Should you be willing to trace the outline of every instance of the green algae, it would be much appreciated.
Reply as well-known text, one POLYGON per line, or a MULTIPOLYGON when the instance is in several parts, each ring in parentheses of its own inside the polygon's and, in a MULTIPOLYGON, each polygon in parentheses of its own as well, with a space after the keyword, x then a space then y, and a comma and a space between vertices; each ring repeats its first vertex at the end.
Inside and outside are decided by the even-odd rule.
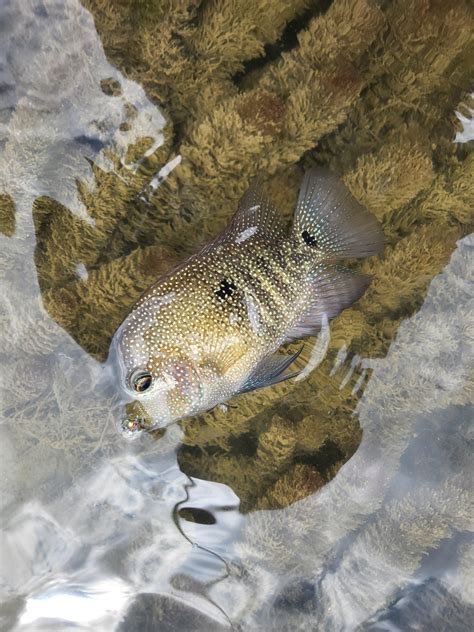
MULTIPOLYGON (((388 244, 384 256, 359 265, 375 279, 363 298, 332 323, 330 348, 327 357, 305 382, 283 384, 238 398, 227 412, 217 410, 182 423, 184 437, 178 456, 181 469, 192 476, 228 483, 240 497, 242 511, 286 507, 321 488, 355 452, 362 436, 354 411, 371 371, 350 370, 350 360, 356 353, 372 359, 385 356, 401 321, 419 309, 431 279, 443 269, 456 243, 471 223, 474 186, 472 153, 452 143, 457 126, 454 112, 466 98, 474 18, 471 5, 460 0, 399 0, 390 4, 368 0, 334 0, 328 8, 307 1, 250 3, 246 1, 117 2, 89 0, 83 3, 93 14, 108 57, 126 75, 140 82, 166 113, 165 141, 157 151, 143 159, 151 140, 144 138, 129 149, 125 165, 112 156, 113 169, 107 172, 92 164, 93 185, 78 181, 77 188, 92 222, 86 222, 49 197, 37 198, 33 210, 37 243, 35 259, 43 304, 50 316, 96 359, 105 360, 112 334, 141 292, 165 271, 224 227, 253 176, 264 171, 273 195, 288 221, 302 174, 310 164, 327 164, 340 173, 353 194, 382 221, 388 244), (274 59, 264 59, 266 47, 279 41, 287 23, 305 14, 297 44, 274 59), (151 196, 151 204, 142 203, 140 195, 154 173, 179 154, 183 161, 151 196), (343 346, 348 356, 335 374, 331 371, 343 346), (87 278, 77 279, 76 264, 85 266, 87 278), (254 59, 259 59, 259 70, 250 70, 254 59)), ((0 230, 7 236, 15 231, 14 210, 7 199, 0 198, 0 230)), ((41 335, 30 341, 33 355, 41 350, 41 335)), ((114 85, 104 84, 102 90, 115 90, 114 85)))

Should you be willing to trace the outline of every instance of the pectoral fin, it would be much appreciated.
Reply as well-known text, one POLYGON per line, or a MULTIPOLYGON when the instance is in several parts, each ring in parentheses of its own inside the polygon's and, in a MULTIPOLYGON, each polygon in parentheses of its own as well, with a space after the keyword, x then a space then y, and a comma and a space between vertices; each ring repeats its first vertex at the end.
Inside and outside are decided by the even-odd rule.
POLYGON ((300 354, 302 349, 301 349, 291 356, 284 356, 280 354, 274 354, 264 359, 256 368, 239 391, 239 393, 244 393, 278 383, 297 376, 300 371, 285 373, 286 369, 297 359, 300 354))

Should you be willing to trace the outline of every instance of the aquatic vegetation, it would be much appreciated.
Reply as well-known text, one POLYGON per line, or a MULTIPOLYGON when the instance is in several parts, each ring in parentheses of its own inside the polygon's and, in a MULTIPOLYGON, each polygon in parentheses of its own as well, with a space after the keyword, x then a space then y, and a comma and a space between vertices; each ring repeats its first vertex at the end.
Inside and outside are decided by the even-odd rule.
MULTIPOLYGON (((293 212, 299 183, 308 167, 325 165, 340 175, 357 200, 382 222, 387 244, 383 256, 353 266, 374 278, 363 298, 333 321, 327 356, 305 381, 283 383, 235 399, 227 411, 217 409, 181 423, 182 437, 158 432, 145 448, 152 456, 178 448, 177 488, 180 494, 190 478, 226 483, 237 494, 245 521, 238 552, 246 573, 230 575, 205 589, 234 621, 244 621, 248 628, 305 629, 358 625, 371 630, 373 611, 383 618, 403 590, 410 596, 417 573, 423 577, 425 558, 450 538, 459 562, 451 576, 435 579, 454 604, 472 604, 473 547, 463 539, 470 530, 466 423, 473 390, 468 346, 470 331, 467 273, 472 242, 458 241, 472 228, 474 189, 472 142, 460 131, 472 122, 472 98, 468 91, 474 48, 474 13, 469 0, 294 0, 172 1, 82 0, 89 13, 74 3, 61 3, 65 31, 54 31, 54 19, 36 20, 52 29, 24 44, 35 64, 18 63, 23 91, 36 94, 35 107, 6 84, 6 142, 1 144, 0 195, 0 419, 7 429, 0 446, 8 471, 4 484, 6 502, 28 497, 55 498, 51 471, 67 486, 124 442, 115 430, 118 413, 113 391, 102 391, 102 373, 113 333, 143 291, 162 274, 224 228, 253 177, 259 173, 288 224, 293 212), (45 41, 61 46, 57 91, 51 95, 52 58, 58 55, 45 41), (101 46, 91 44, 92 16, 111 65, 106 63, 101 46)), ((108 464, 94 491, 105 504, 104 480, 117 489, 125 479, 130 506, 116 511, 126 530, 137 488, 150 476, 150 500, 128 553, 135 585, 146 585, 154 568, 173 565, 156 543, 162 533, 147 529, 152 505, 154 525, 160 524, 164 510, 155 506, 161 461, 148 468, 141 464, 108 464)), ((144 594, 126 616, 157 622, 181 605, 144 594)), ((173 522, 166 531, 170 557, 183 542, 173 522)), ((102 515, 103 525, 88 519, 89 542, 95 546, 109 515, 102 515)), ((186 541, 180 560, 186 560, 192 543, 186 541)), ((91 504, 81 519, 101 511, 91 504)), ((302 355, 308 359, 314 340, 308 341, 302 355)), ((183 621, 195 612, 182 606, 183 621)), ((421 595, 430 604, 430 588, 421 595)))
MULTIPOLYGON (((375 277, 365 296, 332 324, 329 356, 305 382, 242 396, 227 413, 217 410, 186 423, 179 463, 191 474, 228 482, 238 491, 244 507, 264 505, 277 496, 276 506, 284 506, 283 489, 288 491, 287 505, 301 496, 288 480, 306 475, 315 489, 355 452, 361 434, 352 412, 371 370, 360 370, 350 354, 378 357, 385 355, 401 321, 420 307, 430 280, 444 267, 458 239, 472 219, 473 159, 452 143, 457 123, 454 112, 462 98, 472 41, 473 14, 467 3, 403 0, 384 6, 368 0, 335 0, 329 7, 309 8, 309 2, 268 3, 250 17, 247 3, 197 2, 142 4, 138 10, 128 2, 114 3, 114 12, 106 0, 87 0, 110 59, 129 76, 143 83, 149 94, 167 111, 163 143, 156 151, 144 155, 153 142, 144 138, 129 148, 125 161, 110 155, 111 169, 91 164, 92 182, 78 181, 78 193, 90 219, 86 222, 49 197, 35 199, 36 265, 45 308, 88 352, 103 361, 113 332, 143 290, 174 263, 217 233, 227 222, 251 177, 262 170, 270 175, 269 188, 289 218, 302 171, 298 164, 325 163, 340 172, 356 198, 382 221, 388 245, 383 258, 362 263, 361 270, 375 277), (274 58, 264 56, 295 17, 301 22, 297 43, 274 58), (154 173, 179 154, 182 161, 157 188, 148 191, 149 203, 141 197, 154 173), (343 346, 348 357, 333 377, 330 371, 343 346), (258 68, 247 64, 259 57, 258 68)), ((4 232, 12 227, 8 204, 2 204, 4 232)))
POLYGON ((14 234, 15 230, 15 209, 13 200, 9 196, 2 194, 0 197, 0 230, 5 236, 10 237, 14 234))

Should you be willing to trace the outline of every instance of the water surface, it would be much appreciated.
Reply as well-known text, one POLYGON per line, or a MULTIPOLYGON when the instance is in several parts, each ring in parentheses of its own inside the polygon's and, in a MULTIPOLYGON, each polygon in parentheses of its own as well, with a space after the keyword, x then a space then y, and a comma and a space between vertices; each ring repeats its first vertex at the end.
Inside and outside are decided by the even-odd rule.
MULTIPOLYGON (((5 0, 0 6, 0 413, 1 513, 0 618, 2 629, 15 631, 52 630, 400 630, 413 629, 468 630, 473 617, 472 466, 472 273, 474 246, 472 235, 453 241, 443 271, 431 274, 426 296, 422 290, 354 346, 344 327, 335 325, 327 357, 308 381, 299 386, 290 384, 233 401, 234 408, 130 440, 118 430, 124 414, 105 356, 113 324, 139 291, 128 278, 120 259, 143 247, 144 277, 169 266, 181 247, 170 248, 164 210, 163 235, 143 237, 139 218, 149 212, 140 195, 150 179, 157 187, 181 162, 162 159, 159 153, 167 141, 166 117, 138 84, 108 62, 91 14, 76 1, 5 0), (126 203, 119 228, 110 228, 106 214, 90 213, 91 198, 103 196, 110 178, 106 209, 126 203), (108 278, 125 280, 112 294, 106 294, 108 278), (90 300, 89 287, 95 287, 97 306, 90 300), (55 255, 64 251, 69 268, 55 255)), ((398 229, 396 212, 385 227, 391 240, 398 229)), ((452 151, 468 155, 452 128, 452 151)), ((360 322, 364 308, 364 304, 350 315, 350 323, 360 322)))

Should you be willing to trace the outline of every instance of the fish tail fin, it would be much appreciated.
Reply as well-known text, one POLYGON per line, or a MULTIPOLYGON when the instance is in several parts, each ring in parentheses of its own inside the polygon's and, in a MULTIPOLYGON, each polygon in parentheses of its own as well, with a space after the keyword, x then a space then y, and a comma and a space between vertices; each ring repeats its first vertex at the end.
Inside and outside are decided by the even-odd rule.
POLYGON ((313 168, 305 174, 301 186, 295 216, 293 235, 297 242, 306 248, 312 248, 320 254, 322 253, 325 260, 334 262, 340 259, 365 257, 377 254, 383 250, 384 238, 381 226, 374 216, 358 203, 338 176, 324 168, 313 168))

